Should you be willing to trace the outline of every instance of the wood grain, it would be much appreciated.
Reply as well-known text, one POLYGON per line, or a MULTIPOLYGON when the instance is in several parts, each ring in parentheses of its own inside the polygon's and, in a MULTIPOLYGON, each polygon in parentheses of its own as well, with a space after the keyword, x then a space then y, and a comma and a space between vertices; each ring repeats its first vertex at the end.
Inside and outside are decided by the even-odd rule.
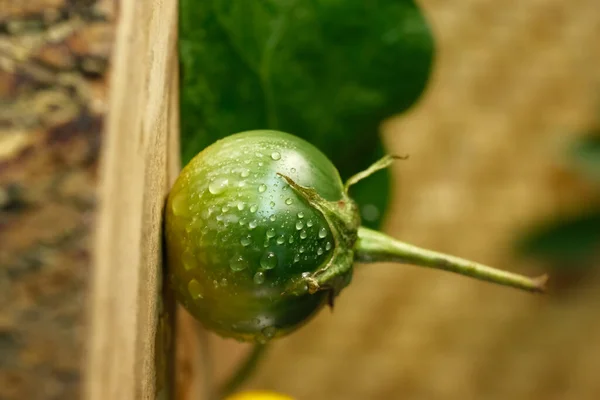
POLYGON ((175 172, 179 148, 173 135, 177 135, 176 126, 176 48, 177 2, 122 0, 119 4, 119 16, 110 82, 110 105, 101 165, 100 205, 94 250, 94 269, 91 293, 90 341, 88 350, 86 399, 149 399, 170 397, 168 382, 158 379, 168 368, 168 357, 158 364, 164 371, 156 371, 157 343, 165 343, 155 335, 163 335, 171 328, 172 305, 161 304, 161 244, 162 210, 166 194, 173 177, 167 170, 175 172), (170 316, 159 318, 160 310, 171 310, 170 316))

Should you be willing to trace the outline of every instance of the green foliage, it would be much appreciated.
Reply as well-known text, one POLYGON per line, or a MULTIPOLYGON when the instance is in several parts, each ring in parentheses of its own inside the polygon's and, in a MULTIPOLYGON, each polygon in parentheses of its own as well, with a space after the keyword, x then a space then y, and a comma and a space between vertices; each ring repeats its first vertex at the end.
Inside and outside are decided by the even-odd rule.
MULTIPOLYGON (((355 0, 182 0, 180 7, 180 51, 182 75, 181 103, 182 155, 185 164, 198 152, 216 140, 237 132, 255 129, 275 129, 288 132, 306 139, 324 152, 338 168, 344 179, 366 168, 382 154, 378 131, 382 119, 406 110, 417 100, 425 87, 431 66, 433 54, 433 40, 425 20, 412 0, 383 0, 366 2, 355 0)), ((377 175, 377 187, 365 181, 352 189, 360 205, 373 204, 381 211, 385 210, 389 189, 389 173, 383 171, 377 175)), ((377 226, 381 220, 377 218, 366 225, 377 226)))
POLYGON ((574 143, 570 150, 570 154, 573 164, 580 169, 582 173, 590 179, 600 182, 600 133, 596 134, 590 135, 574 143))
MULTIPOLYGON (((591 206, 581 209, 571 215, 556 217, 533 228, 519 239, 517 246, 518 254, 539 259, 547 263, 554 268, 584 269, 590 267, 600 267, 600 197, 591 206)), ((600 135, 594 133, 570 145, 568 153, 569 159, 578 172, 600 184, 600 135)))
POLYGON ((596 256, 600 255, 600 208, 591 210, 584 210, 574 215, 558 218, 542 224, 527 235, 519 245, 520 252, 529 256, 536 257, 550 263, 574 265, 588 265, 587 261, 596 256))

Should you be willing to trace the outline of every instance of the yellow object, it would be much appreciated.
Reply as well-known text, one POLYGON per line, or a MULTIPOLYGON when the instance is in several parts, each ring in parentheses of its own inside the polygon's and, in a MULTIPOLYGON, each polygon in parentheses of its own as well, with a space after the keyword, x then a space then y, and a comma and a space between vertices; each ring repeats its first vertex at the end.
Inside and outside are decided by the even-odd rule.
POLYGON ((292 397, 282 394, 274 392, 264 391, 245 391, 247 392, 242 392, 229 396, 224 400, 294 400, 292 397))

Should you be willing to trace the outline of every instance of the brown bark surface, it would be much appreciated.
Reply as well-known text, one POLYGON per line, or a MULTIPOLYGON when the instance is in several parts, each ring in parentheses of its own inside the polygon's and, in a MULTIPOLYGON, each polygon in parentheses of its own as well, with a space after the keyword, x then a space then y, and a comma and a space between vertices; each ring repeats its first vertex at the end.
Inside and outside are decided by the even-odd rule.
POLYGON ((91 262, 90 244, 97 202, 97 171, 106 111, 106 75, 113 39, 113 18, 111 2, 18 1, 0 0, 0 399, 73 399, 80 395, 85 332, 85 301, 91 262))

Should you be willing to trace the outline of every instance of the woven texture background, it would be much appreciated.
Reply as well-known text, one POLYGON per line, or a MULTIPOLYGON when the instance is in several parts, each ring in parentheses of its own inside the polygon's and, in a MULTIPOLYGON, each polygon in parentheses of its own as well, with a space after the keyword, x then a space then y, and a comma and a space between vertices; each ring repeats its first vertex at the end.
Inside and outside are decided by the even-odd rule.
MULTIPOLYGON (((411 159, 394 164, 396 188, 385 231, 406 241, 503 268, 535 273, 535 267, 516 260, 510 250, 516 231, 554 213, 579 208, 591 189, 567 172, 561 161, 563 146, 579 132, 594 123, 600 79, 600 16, 597 0, 542 0, 512 1, 480 0, 421 0, 421 4, 433 27, 438 47, 434 73, 424 98, 409 114, 384 124, 384 137, 390 152, 411 155, 411 159)), ((279 390, 303 399, 600 399, 600 289, 594 282, 573 294, 552 298, 531 295, 440 272, 405 266, 375 265, 359 268, 352 285, 342 295, 333 314, 325 312, 298 333, 276 343, 251 386, 279 390)))

